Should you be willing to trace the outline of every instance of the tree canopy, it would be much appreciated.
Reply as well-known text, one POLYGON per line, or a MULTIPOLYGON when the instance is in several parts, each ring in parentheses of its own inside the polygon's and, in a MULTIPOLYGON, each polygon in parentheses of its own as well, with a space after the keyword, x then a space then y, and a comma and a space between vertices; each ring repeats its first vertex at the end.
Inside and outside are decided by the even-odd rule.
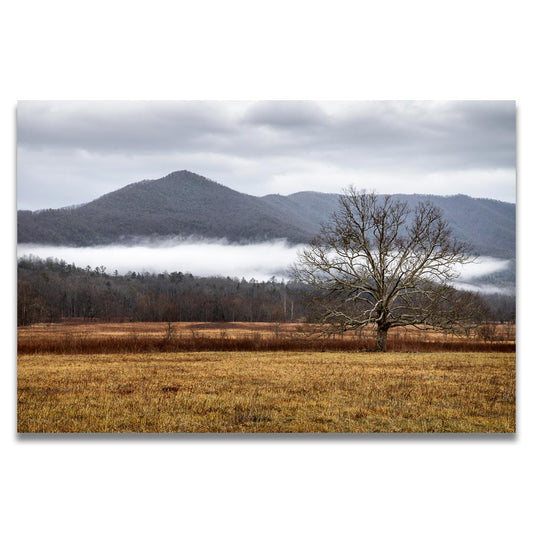
POLYGON ((376 350, 385 351, 388 329, 401 326, 452 328, 471 320, 479 309, 480 301, 476 295, 455 290, 450 282, 458 275, 457 267, 475 260, 469 246, 453 237, 448 223, 444 218, 441 210, 430 202, 421 202, 411 209, 406 202, 387 196, 382 197, 350 187, 340 199, 338 210, 308 247, 301 252, 293 269, 294 279, 314 287, 314 300, 320 309, 322 320, 343 330, 374 324, 376 328, 376 350))

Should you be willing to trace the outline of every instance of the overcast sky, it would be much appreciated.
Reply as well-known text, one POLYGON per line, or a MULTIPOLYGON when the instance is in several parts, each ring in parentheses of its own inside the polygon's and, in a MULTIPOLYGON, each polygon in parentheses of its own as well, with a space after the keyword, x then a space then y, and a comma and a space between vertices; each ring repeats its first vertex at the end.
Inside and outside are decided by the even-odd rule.
POLYGON ((176 170, 188 169, 241 192, 260 196, 271 193, 288 194, 304 190, 338 193, 350 184, 382 193, 426 193, 446 195, 459 193, 516 202, 516 156, 515 103, 511 101, 391 102, 322 102, 300 101, 240 102, 45 102, 19 102, 17 112, 17 192, 19 209, 38 209, 83 203, 135 181, 160 178, 176 170))

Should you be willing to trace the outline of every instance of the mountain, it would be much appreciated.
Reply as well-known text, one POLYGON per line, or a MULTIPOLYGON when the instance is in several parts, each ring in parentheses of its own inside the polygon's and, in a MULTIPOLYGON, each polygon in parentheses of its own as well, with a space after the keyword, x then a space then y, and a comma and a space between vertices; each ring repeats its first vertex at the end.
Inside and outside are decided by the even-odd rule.
MULTIPOLYGON (((238 192, 199 175, 185 170, 174 172, 163 178, 134 183, 78 207, 18 212, 18 242, 78 246, 102 245, 127 240, 134 237, 193 236, 208 238, 226 238, 230 241, 260 241, 282 238, 294 243, 308 242, 320 229, 320 224, 328 219, 337 206, 338 195, 313 192, 300 192, 286 196, 272 195, 257 197, 238 192)), ((478 253, 503 258, 515 258, 515 228, 516 208, 514 204, 459 195, 446 197, 422 195, 392 195, 413 205, 422 200, 431 200, 442 209, 458 239, 472 242, 478 253)))
POLYGON ((286 214, 256 197, 240 193, 201 176, 187 171, 179 171, 157 180, 146 180, 126 186, 79 207, 64 209, 53 209, 36 212, 20 211, 18 215, 18 242, 48 243, 84 246, 109 243, 133 236, 148 236, 190 235, 212 238, 227 238, 232 241, 251 240, 266 240, 282 238, 297 242, 311 238, 313 234, 299 226, 302 220, 294 219, 294 223, 287 219, 286 214))

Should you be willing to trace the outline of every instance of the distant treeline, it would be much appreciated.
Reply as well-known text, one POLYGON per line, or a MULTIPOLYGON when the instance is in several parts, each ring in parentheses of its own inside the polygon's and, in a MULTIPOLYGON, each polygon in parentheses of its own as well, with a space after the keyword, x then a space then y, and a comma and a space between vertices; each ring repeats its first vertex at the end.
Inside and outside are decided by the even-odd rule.
MULTIPOLYGON (((155 274, 130 272, 124 275, 107 272, 105 266, 80 268, 63 261, 30 257, 18 260, 18 326, 41 322, 56 322, 66 319, 77 319, 111 321, 146 321, 271 322, 313 321, 312 310, 307 307, 307 290, 305 286, 273 280, 265 282, 225 277, 196 277, 187 273, 176 272, 155 274)), ((487 321, 515 321, 515 297, 508 295, 485 295, 487 321)))
POLYGON ((52 322, 75 318, 109 321, 200 321, 217 322, 221 321, 280 322, 300 320, 307 316, 304 301, 304 288, 295 284, 272 281, 265 282, 225 277, 199 277, 179 272, 154 274, 130 272, 125 275, 106 272, 105 267, 80 268, 62 261, 48 259, 24 258, 18 260, 18 325, 25 325, 38 322, 52 322))

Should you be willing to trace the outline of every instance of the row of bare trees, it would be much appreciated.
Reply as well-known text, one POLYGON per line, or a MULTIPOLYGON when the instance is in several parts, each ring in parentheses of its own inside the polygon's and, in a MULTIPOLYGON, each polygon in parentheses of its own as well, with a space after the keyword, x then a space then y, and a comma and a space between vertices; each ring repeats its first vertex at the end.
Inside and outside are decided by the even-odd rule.
POLYGON ((26 325, 37 322, 54 322, 59 320, 76 318, 88 320, 95 319, 107 321, 125 320, 144 321, 259 321, 274 322, 291 321, 305 316, 304 289, 295 284, 278 283, 273 280, 268 282, 220 277, 201 278, 179 272, 152 274, 130 272, 126 275, 108 274, 103 267, 81 269, 61 261, 22 258, 18 266, 18 325, 26 325))

